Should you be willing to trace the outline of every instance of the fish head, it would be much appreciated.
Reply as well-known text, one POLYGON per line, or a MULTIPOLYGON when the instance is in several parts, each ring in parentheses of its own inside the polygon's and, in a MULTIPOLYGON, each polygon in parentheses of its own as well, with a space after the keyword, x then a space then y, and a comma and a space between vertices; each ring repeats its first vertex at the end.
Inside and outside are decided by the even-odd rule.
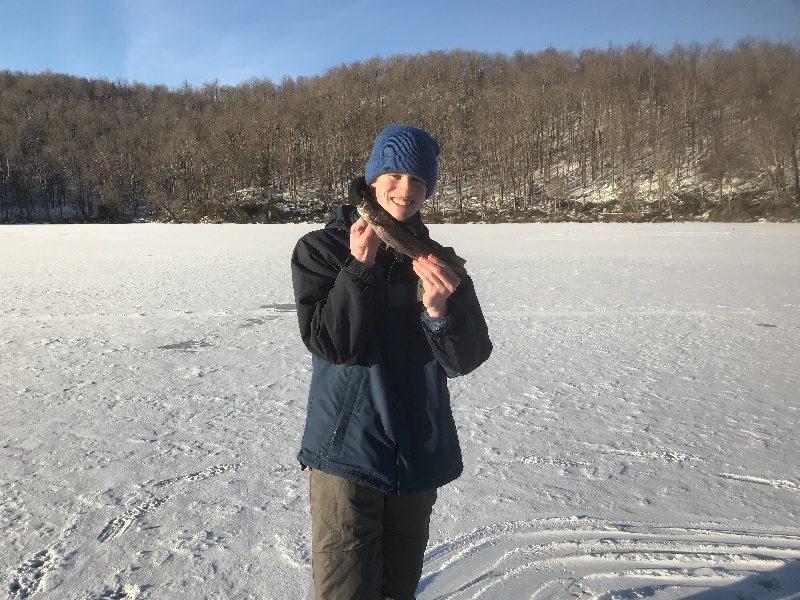
POLYGON ((374 221, 378 214, 377 207, 367 199, 363 199, 362 201, 357 204, 357 210, 359 214, 365 221, 370 222, 374 221))

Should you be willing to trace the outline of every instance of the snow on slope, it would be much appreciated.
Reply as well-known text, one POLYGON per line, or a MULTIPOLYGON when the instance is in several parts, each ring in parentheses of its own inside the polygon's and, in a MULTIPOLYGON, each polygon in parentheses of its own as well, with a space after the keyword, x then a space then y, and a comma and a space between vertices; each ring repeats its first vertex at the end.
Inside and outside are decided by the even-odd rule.
MULTIPOLYGON (((490 325, 495 352, 484 368, 452 384, 453 402, 465 457, 465 475, 440 491, 419 598, 800 598, 800 446, 797 442, 800 366, 800 225, 433 225, 432 234, 467 258, 490 325)), ((0 571, 7 598, 303 598, 310 559, 306 480, 295 459, 303 422, 310 361, 297 335, 287 261, 297 237, 314 226, 205 226, 141 225, 0 226, 0 511, 4 526, 0 571)))

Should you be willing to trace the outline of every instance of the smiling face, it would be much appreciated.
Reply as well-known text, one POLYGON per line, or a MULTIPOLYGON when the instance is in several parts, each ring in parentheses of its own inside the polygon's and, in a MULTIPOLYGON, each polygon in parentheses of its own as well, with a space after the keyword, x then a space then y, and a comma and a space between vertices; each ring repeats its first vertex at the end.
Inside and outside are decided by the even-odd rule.
POLYGON ((411 175, 399 173, 385 173, 376 178, 372 185, 375 191, 377 201, 385 209, 398 221, 405 221, 412 217, 420 210, 425 199, 427 187, 423 181, 411 175))

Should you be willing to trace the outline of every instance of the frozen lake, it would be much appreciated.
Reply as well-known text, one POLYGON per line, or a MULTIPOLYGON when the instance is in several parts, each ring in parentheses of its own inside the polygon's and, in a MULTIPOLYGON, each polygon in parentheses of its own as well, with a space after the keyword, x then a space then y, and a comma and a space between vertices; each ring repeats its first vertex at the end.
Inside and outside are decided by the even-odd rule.
MULTIPOLYGON (((419 599, 439 598, 800 598, 800 224, 434 225, 432 236, 468 259, 496 351, 479 371, 452 382, 453 405, 464 453, 465 475, 440 491, 419 599)), ((310 544, 306 477, 295 460, 305 413, 311 361, 297 334, 289 269, 292 246, 312 225, 0 225, 0 504, 3 526, 0 567, 8 599, 302 598, 309 582, 310 544)))

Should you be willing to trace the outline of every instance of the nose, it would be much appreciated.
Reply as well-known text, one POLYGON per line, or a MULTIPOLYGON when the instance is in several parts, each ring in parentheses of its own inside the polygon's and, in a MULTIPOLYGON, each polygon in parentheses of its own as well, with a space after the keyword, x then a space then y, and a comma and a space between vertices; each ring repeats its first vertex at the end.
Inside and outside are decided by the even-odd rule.
POLYGON ((410 176, 404 174, 399 178, 397 186, 402 191, 407 195, 411 187, 411 181, 412 181, 410 176))

